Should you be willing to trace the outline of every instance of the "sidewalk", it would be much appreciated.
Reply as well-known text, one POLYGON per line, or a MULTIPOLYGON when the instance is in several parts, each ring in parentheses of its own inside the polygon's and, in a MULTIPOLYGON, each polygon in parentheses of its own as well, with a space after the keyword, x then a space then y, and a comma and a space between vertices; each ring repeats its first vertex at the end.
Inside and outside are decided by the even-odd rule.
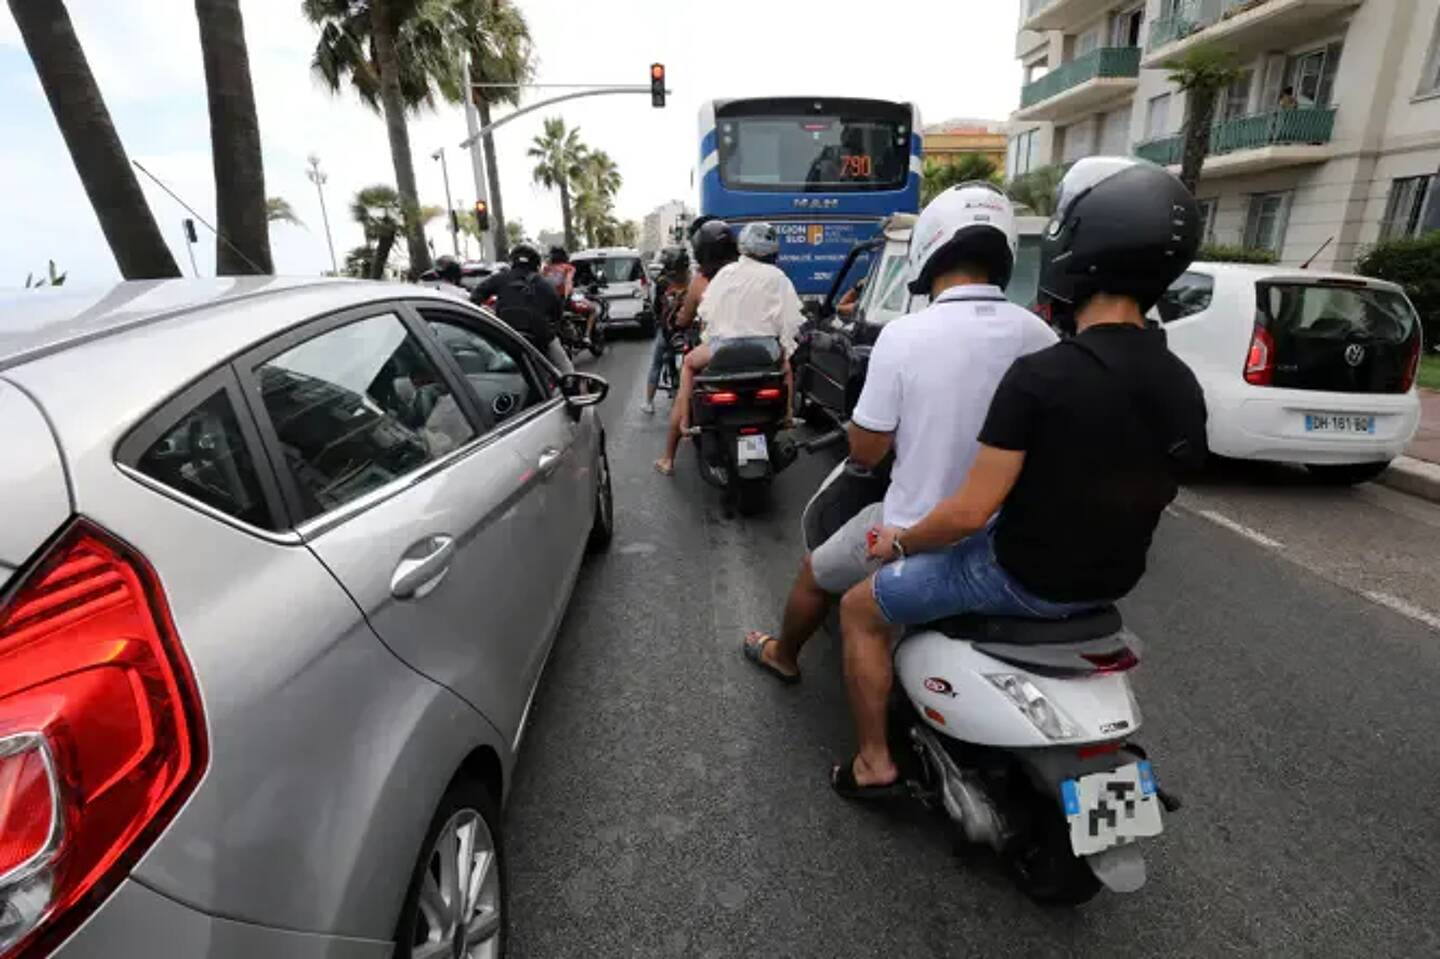
POLYGON ((1440 502, 1440 392, 1422 389, 1419 393, 1422 405, 1421 421, 1416 436, 1407 450, 1408 455, 1400 457, 1393 462, 1391 468, 1379 477, 1379 482, 1398 490, 1436 502, 1440 502))

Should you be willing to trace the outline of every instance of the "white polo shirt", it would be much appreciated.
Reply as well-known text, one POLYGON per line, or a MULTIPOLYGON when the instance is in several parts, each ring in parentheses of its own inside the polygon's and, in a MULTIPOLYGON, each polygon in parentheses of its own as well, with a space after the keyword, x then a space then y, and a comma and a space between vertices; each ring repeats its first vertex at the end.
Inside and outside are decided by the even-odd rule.
POLYGON ((895 464, 884 504, 884 523, 904 527, 914 525, 942 500, 960 489, 978 450, 978 436, 999 381, 1015 359, 1052 345, 1059 337, 1036 315, 1006 300, 1000 288, 983 284, 950 288, 924 310, 892 319, 883 329, 871 353, 865 384, 852 416, 854 424, 873 432, 894 433, 895 464))

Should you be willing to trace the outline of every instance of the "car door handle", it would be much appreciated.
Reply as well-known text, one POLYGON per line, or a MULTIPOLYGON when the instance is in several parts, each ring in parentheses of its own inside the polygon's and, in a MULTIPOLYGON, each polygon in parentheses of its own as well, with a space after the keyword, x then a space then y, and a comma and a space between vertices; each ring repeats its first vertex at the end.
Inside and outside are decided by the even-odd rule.
POLYGON ((548 476, 552 474, 558 466, 563 454, 561 450, 554 448, 546 448, 540 455, 537 462, 538 471, 543 475, 548 476))
POLYGON ((391 588, 392 595, 398 599, 419 599, 433 591, 448 572, 456 552, 455 538, 445 535, 434 535, 420 541, 410 547, 397 566, 392 577, 391 588))

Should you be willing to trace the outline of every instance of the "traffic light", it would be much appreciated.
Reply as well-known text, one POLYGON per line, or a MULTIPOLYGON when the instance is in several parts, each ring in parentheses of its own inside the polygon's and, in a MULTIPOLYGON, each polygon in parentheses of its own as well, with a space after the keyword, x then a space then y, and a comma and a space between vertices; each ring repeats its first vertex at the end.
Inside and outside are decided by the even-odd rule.
POLYGON ((666 96, 665 69, 662 63, 652 63, 650 70, 652 106, 658 108, 664 108, 666 96))
POLYGON ((484 200, 477 200, 474 206, 474 210, 476 223, 476 227, 479 232, 486 232, 489 228, 489 224, 488 203, 484 200))

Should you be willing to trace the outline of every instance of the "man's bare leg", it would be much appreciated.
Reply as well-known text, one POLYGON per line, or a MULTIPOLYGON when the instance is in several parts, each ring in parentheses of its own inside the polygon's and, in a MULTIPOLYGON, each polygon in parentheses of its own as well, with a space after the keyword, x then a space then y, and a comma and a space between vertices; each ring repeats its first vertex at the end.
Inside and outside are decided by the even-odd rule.
POLYGON ((857 734, 858 750, 853 769, 856 784, 862 787, 886 785, 898 779, 898 772, 888 747, 886 720, 888 698, 894 680, 890 650, 890 628, 874 598, 873 575, 847 592, 841 603, 841 628, 843 639, 843 668, 857 734))
POLYGON ((748 632, 744 640, 747 646, 761 644, 759 654, 761 660, 787 675, 799 675, 798 657, 804 645, 823 624, 830 596, 818 585, 813 573, 810 556, 807 554, 791 589, 784 609, 779 637, 773 639, 767 634, 757 631, 748 632))
POLYGON ((680 380, 670 414, 669 431, 665 456, 655 464, 659 471, 668 475, 673 471, 681 435, 689 428, 689 408, 695 375, 709 363, 710 351, 707 345, 701 345, 688 354, 681 368, 680 380))

